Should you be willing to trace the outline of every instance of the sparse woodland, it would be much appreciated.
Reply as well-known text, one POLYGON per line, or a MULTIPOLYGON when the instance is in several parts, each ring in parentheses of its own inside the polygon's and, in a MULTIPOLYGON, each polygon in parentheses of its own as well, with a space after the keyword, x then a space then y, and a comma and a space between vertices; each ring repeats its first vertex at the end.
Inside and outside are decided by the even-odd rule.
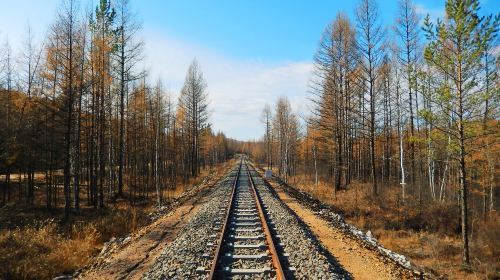
MULTIPOLYGON (((130 8, 127 0, 112 1, 102 0, 89 11, 83 10, 78 1, 68 0, 62 2, 44 41, 36 41, 29 26, 21 50, 13 50, 8 41, 1 43, 0 52, 0 205, 3 209, 1 227, 0 244, 9 251, 10 246, 16 246, 10 231, 20 226, 17 236, 44 235, 70 239, 87 238, 84 233, 90 226, 72 229, 72 224, 82 219, 92 224, 103 239, 126 233, 137 226, 130 219, 141 221, 136 206, 165 205, 180 186, 194 182, 204 169, 214 167, 230 158, 238 143, 225 137, 224 133, 212 131, 209 121, 207 86, 200 64, 194 60, 189 68, 179 99, 173 101, 173 94, 163 86, 161 79, 152 83, 157 77, 149 77, 143 66, 144 44, 141 40, 141 21, 130 8), (25 215, 34 217, 35 221, 45 217, 64 217, 59 224, 39 225, 23 233, 25 215), (114 214, 120 215, 124 225, 105 233, 103 228, 121 219, 114 214), (104 222, 109 213, 109 223, 104 222)), ((2 271, 0 278, 22 278, 63 273, 52 263, 46 265, 56 267, 48 273, 43 266, 35 272, 8 264, 18 258, 21 264, 28 254, 27 264, 31 257, 42 263, 48 258, 42 249, 36 252, 22 252, 22 246, 18 246, 20 255, 13 250, 0 261, 2 267, 10 267, 10 271, 2 271)), ((91 244, 88 254, 84 259, 90 258, 96 247, 91 244)), ((62 246, 57 244, 46 248, 48 252, 62 246)), ((63 255, 61 260, 51 260, 60 263, 70 262, 63 255)), ((76 248, 68 249, 77 252, 86 245, 81 244, 76 248)), ((81 266, 86 262, 71 265, 81 266)), ((15 239, 21 244, 25 241, 15 239)))
POLYGON ((60 207, 60 197, 64 198, 64 207, 66 216, 78 211, 82 203, 102 208, 117 199, 126 197, 132 204, 152 190, 156 192, 157 203, 161 205, 166 191, 175 186, 178 181, 184 181, 197 176, 202 168, 225 161, 230 154, 228 140, 223 134, 212 132, 209 122, 207 87, 200 65, 194 59, 187 73, 185 83, 178 101, 172 100, 172 95, 162 84, 161 80, 149 85, 147 72, 140 68, 143 57, 143 43, 140 38, 141 25, 129 8, 128 1, 101 1, 93 11, 87 13, 78 7, 75 1, 67 0, 60 8, 44 42, 35 42, 28 29, 24 47, 19 53, 13 52, 7 41, 2 47, 1 114, 0 166, 2 177, 1 203, 20 203, 33 204, 37 192, 44 191, 45 206, 50 209, 60 207))
MULTIPOLYGON (((498 215, 499 183, 500 134, 499 111, 500 86, 498 77, 499 55, 498 40, 499 14, 482 16, 478 1, 446 0, 446 18, 433 21, 428 17, 420 18, 412 0, 400 0, 397 16, 392 26, 382 26, 376 0, 360 0, 353 21, 343 14, 337 14, 321 35, 314 59, 314 70, 310 85, 310 111, 306 117, 292 111, 286 98, 278 99, 273 110, 268 104, 264 107, 261 118, 266 131, 262 141, 254 144, 250 151, 265 167, 275 170, 282 179, 337 207, 343 214, 368 230, 378 229, 392 231, 398 244, 398 232, 428 233, 460 238, 460 250, 449 253, 460 258, 453 263, 473 272, 480 265, 498 277, 500 220, 498 215), (471 238, 474 245, 475 253, 471 253, 471 238)), ((434 259, 451 257, 437 253, 434 259)), ((421 255, 414 259, 426 259, 425 252, 421 255)), ((423 246, 424 241, 410 246, 423 246)))
POLYGON ((499 183, 500 135, 499 108, 500 96, 498 27, 500 23, 500 14, 484 15, 477 0, 446 0, 444 19, 420 18, 413 0, 399 0, 398 12, 391 26, 382 25, 376 0, 360 0, 353 19, 344 14, 337 14, 319 37, 308 93, 308 112, 304 115, 295 112, 286 96, 279 98, 274 105, 265 104, 261 116, 254 117, 264 125, 265 133, 260 141, 239 142, 211 129, 208 87, 200 64, 193 59, 178 98, 164 86, 162 79, 151 77, 145 69, 141 22, 126 0, 101 0, 90 10, 83 9, 76 0, 64 0, 43 41, 35 40, 31 28, 27 27, 22 48, 14 50, 8 41, 0 43, 0 247, 9 253, 0 257, 0 279, 31 279, 50 278, 82 267, 108 238, 134 231, 152 208, 167 205, 182 187, 195 182, 220 167, 236 153, 245 152, 265 168, 274 170, 284 182, 308 192, 325 203, 331 204, 351 222, 366 230, 371 230, 380 241, 393 250, 407 255, 420 266, 440 276, 500 277, 500 192, 499 183))

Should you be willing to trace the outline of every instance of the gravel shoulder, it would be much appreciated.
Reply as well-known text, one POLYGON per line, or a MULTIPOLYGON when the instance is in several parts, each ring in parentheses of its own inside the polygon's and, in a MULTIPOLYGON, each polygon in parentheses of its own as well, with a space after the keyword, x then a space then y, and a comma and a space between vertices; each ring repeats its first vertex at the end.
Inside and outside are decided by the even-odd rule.
POLYGON ((210 259, 201 257, 207 251, 215 223, 220 215, 220 211, 227 203, 226 199, 231 193, 233 180, 237 173, 237 168, 233 168, 233 170, 219 181, 212 189, 207 198, 207 202, 202 205, 200 209, 183 228, 174 241, 164 248, 161 253, 154 261, 147 271, 143 274, 141 279, 206 279, 206 275, 202 273, 197 273, 197 268, 202 267, 207 268, 210 264, 210 259))
POLYGON ((284 202, 266 183, 262 176, 257 176, 253 175, 258 192, 266 207, 267 214, 274 227, 276 232, 280 237, 280 242, 284 245, 283 250, 288 256, 287 261, 289 265, 295 268, 289 279, 322 279, 326 280, 337 279, 352 279, 352 275, 340 264, 334 256, 324 249, 318 241, 317 237, 311 232, 309 228, 284 202))
POLYGON ((190 199, 181 205, 169 215, 160 218, 146 229, 143 229, 144 233, 127 242, 129 243, 95 264, 93 268, 81 274, 78 278, 83 279, 140 279, 141 276, 161 253, 177 236, 179 232, 198 211, 201 205, 205 201, 208 190, 204 189, 197 196, 190 199))
MULTIPOLYGON (((226 172, 224 176, 213 174, 212 179, 192 189, 182 198, 168 208, 152 215, 153 222, 132 235, 107 242, 102 251, 92 264, 82 270, 76 275, 78 279, 201 279, 207 277, 194 271, 198 267, 206 267, 209 260, 200 257, 206 250, 206 245, 213 230, 212 221, 216 221, 219 210, 223 207, 224 198, 229 195, 235 170, 226 172)), ((271 220, 275 222, 276 232, 281 235, 285 253, 289 254, 290 265, 296 266, 295 279, 311 279, 312 274, 317 279, 414 279, 416 275, 369 246, 362 240, 346 233, 345 229, 338 227, 320 213, 304 199, 294 194, 293 189, 282 185, 276 180, 266 180, 256 184, 268 209, 271 220), (269 182, 270 189, 264 186, 269 182)))
POLYGON ((348 271, 354 279, 412 279, 416 278, 412 274, 386 258, 381 257, 379 253, 372 250, 359 241, 346 234, 343 230, 333 227, 330 223, 319 216, 300 201, 288 194, 286 189, 274 180, 267 180, 274 189, 279 197, 309 228, 323 246, 338 262, 344 269, 348 271))
MULTIPOLYGON (((224 178, 215 186, 207 199, 207 201, 176 238, 156 259, 154 263, 141 278, 146 280, 161 279, 207 279, 206 271, 210 269, 211 261, 210 253, 216 237, 215 233, 222 222, 221 210, 228 207, 233 183, 238 168, 234 168, 232 173, 224 178)), ((255 185, 271 230, 275 236, 278 248, 283 254, 282 264, 289 279, 316 279, 320 280, 341 279, 352 279, 351 275, 318 243, 315 237, 292 211, 277 197, 272 189, 268 187, 262 179, 254 174, 255 185)), ((273 275, 262 275, 232 275, 231 279, 273 279, 273 275)), ((230 266, 234 268, 250 268, 261 267, 255 262, 249 262, 241 263, 237 261, 230 266)), ((244 189, 245 175, 241 175, 238 187, 244 189)), ((239 251, 234 254, 256 254, 253 250, 243 253, 239 251)), ((255 244, 255 241, 237 241, 250 244, 255 244)), ((246 172, 246 167, 242 166, 242 172, 246 172)))
POLYGON ((111 240, 105 244, 101 252, 90 265, 84 268, 76 274, 76 279, 95 279, 99 280, 118 279, 140 279, 143 273, 146 272, 155 261, 170 244, 175 240, 182 230, 199 211, 206 202, 214 186, 221 177, 213 175, 208 180, 198 186, 195 186, 184 195, 166 209, 162 209, 156 213, 152 213, 151 217, 154 221, 149 225, 141 229, 130 236, 111 240))

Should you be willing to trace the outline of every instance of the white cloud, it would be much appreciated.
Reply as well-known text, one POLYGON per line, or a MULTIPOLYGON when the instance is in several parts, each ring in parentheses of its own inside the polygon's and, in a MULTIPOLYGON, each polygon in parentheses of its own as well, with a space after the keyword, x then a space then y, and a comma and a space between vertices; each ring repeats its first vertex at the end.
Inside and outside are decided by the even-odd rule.
POLYGON ((186 71, 193 58, 197 58, 205 75, 208 85, 211 113, 211 121, 215 130, 222 130, 229 137, 243 140, 260 138, 263 133, 262 125, 259 120, 262 108, 266 102, 273 104, 279 96, 284 96, 288 97, 295 111, 302 114, 306 109, 307 84, 312 68, 311 62, 287 62, 270 64, 255 60, 246 60, 227 57, 214 51, 179 40, 160 32, 146 32, 145 38, 147 59, 152 79, 163 78, 172 90, 177 95, 182 85, 186 71))
POLYGON ((436 22, 438 18, 442 20, 443 20, 445 16, 445 12, 443 7, 435 8, 429 8, 422 4, 416 3, 415 6, 416 13, 420 15, 421 17, 421 22, 422 24, 424 19, 428 14, 429 16, 431 21, 435 23, 436 22))

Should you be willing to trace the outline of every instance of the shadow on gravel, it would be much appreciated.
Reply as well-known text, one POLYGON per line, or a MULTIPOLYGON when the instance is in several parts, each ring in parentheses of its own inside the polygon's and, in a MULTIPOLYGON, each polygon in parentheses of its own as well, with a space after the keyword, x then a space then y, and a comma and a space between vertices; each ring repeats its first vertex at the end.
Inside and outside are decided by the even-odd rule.
MULTIPOLYGON (((314 234, 310 230, 309 228, 295 212, 289 208, 284 201, 280 199, 274 188, 270 185, 268 181, 264 179, 263 181, 270 192, 287 210, 291 214, 296 218, 300 225, 305 231, 311 239, 314 244, 323 255, 327 258, 330 263, 335 268, 332 272, 339 276, 342 279, 348 279, 346 280, 354 279, 350 273, 343 267, 331 253, 324 248, 314 234)), ((281 260, 285 266, 290 266, 287 259, 281 260)), ((287 275, 288 279, 297 279, 292 275, 287 275)), ((307 254, 307 251, 302 253, 307 254)))

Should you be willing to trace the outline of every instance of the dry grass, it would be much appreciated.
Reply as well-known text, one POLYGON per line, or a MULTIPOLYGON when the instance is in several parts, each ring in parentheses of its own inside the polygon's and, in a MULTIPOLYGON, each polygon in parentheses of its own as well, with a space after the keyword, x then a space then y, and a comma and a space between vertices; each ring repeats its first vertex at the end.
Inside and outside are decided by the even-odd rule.
POLYGON ((98 251, 98 247, 100 235, 95 226, 91 225, 81 228, 73 227, 70 232, 66 234, 59 232, 59 225, 53 221, 50 220, 45 223, 11 231, 5 231, 0 234, 0 250, 5 253, 0 255, 0 266, 4 268, 0 272, 0 278, 5 279, 49 279, 62 273, 73 271, 88 262, 90 257, 98 251))
MULTIPOLYGON (((147 214, 154 210, 156 199, 154 192, 148 195, 149 199, 138 206, 132 208, 127 200, 121 199, 112 204, 108 204, 107 208, 95 210, 90 206, 85 205, 85 193, 82 192, 82 205, 79 213, 71 215, 68 221, 63 220, 63 208, 48 211, 43 205, 44 197, 44 191, 40 190, 36 193, 35 206, 26 206, 22 203, 18 204, 12 203, 0 207, 0 279, 49 279, 64 274, 70 274, 87 264, 101 250, 103 243, 114 237, 119 237, 135 231, 148 222, 147 214)), ((172 199, 181 196, 190 186, 201 183, 207 175, 211 174, 216 177, 225 171, 232 163, 228 162, 215 168, 202 170, 202 174, 186 183, 177 185, 175 189, 167 193, 167 199, 172 199)))
POLYGON ((386 187, 382 189, 378 198, 372 198, 370 184, 354 183, 346 190, 341 190, 334 194, 330 183, 320 182, 317 186, 306 176, 296 176, 289 179, 289 183, 300 189, 309 193, 318 199, 333 206, 338 212, 342 213, 347 221, 366 231, 371 230, 375 236, 383 245, 392 250, 406 255, 418 266, 425 268, 441 278, 448 279, 500 279, 500 215, 496 213, 486 221, 475 220, 470 243, 472 271, 463 271, 460 266, 462 252, 458 211, 455 203, 434 203, 426 201, 424 206, 419 214, 417 200, 413 197, 408 197, 405 206, 401 200, 399 187, 386 187))
POLYGON ((104 210, 97 213, 82 213, 68 222, 57 221, 56 219, 49 219, 32 223, 28 225, 11 230, 0 231, 0 279, 48 279, 63 274, 70 273, 87 264, 91 258, 99 252, 103 243, 113 237, 121 236, 134 231, 146 221, 147 210, 140 208, 126 208, 123 204, 116 208, 104 210))

